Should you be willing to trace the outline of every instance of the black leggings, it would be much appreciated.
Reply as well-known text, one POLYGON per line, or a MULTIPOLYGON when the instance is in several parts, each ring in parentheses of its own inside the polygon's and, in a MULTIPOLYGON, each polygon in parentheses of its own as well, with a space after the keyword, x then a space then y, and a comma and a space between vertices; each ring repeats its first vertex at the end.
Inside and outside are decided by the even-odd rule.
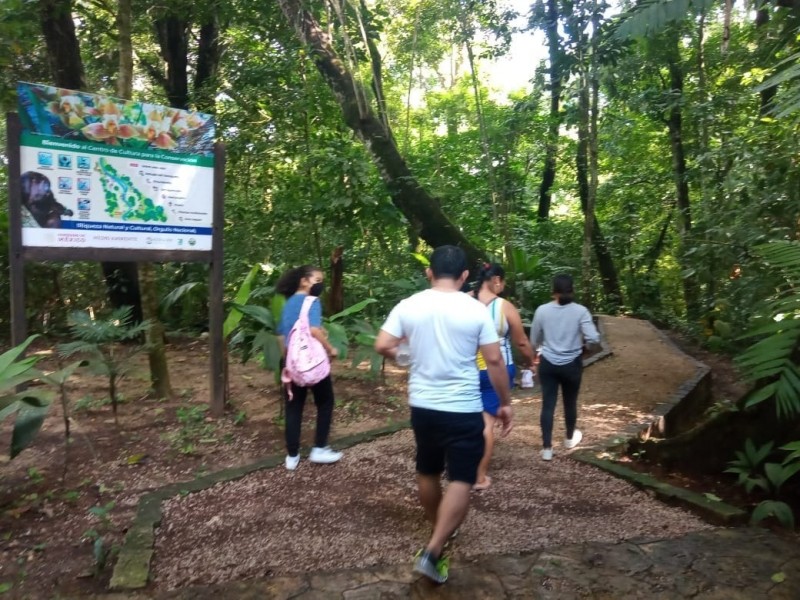
POLYGON ((582 375, 582 360, 580 356, 570 363, 563 365, 555 365, 549 362, 542 356, 540 362, 538 373, 542 390, 542 408, 540 420, 543 448, 552 448, 552 432, 559 385, 562 391, 567 439, 571 439, 574 433, 577 419, 577 401, 582 375))
POLYGON ((287 453, 291 456, 295 456, 299 453, 301 428, 303 412, 308 390, 312 390, 317 411, 317 420, 314 447, 327 447, 334 406, 334 394, 331 376, 327 377, 310 388, 302 387, 292 384, 293 399, 289 400, 284 387, 283 392, 285 405, 286 423, 285 433, 287 453))

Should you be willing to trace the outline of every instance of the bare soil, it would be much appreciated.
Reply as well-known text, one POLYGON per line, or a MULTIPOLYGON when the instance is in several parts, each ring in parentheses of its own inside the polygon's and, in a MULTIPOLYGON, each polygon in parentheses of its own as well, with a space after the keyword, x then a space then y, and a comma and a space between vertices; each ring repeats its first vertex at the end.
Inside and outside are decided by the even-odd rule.
MULTIPOLYGON (((63 479, 64 450, 61 408, 54 407, 34 445, 13 461, 0 465, 0 585, 10 582, 15 597, 34 598, 95 593, 106 588, 110 567, 95 575, 90 529, 102 535, 109 546, 121 543, 141 495, 156 488, 283 451, 279 396, 271 375, 252 364, 230 364, 231 408, 222 419, 211 419, 202 412, 208 400, 208 356, 205 341, 185 338, 168 346, 175 401, 149 400, 145 356, 135 357, 135 367, 122 387, 127 400, 120 408, 118 427, 114 424, 110 408, 97 402, 106 395, 103 381, 80 373, 70 382, 74 435, 63 479), (89 512, 93 507, 108 508, 107 521, 89 512)), ((257 576, 407 560, 426 537, 427 527, 416 501, 413 468, 413 437, 407 431, 347 450, 340 464, 315 466, 304 460, 294 474, 279 467, 166 502, 164 519, 158 531, 154 566, 155 590, 257 576)), ((515 431, 498 443, 492 469, 493 487, 475 496, 474 507, 452 549, 459 556, 540 548, 554 543, 622 539, 639 536, 666 537, 705 527, 702 522, 596 470, 566 459, 559 447, 551 464, 538 459, 540 395, 537 389, 515 391, 515 431)), ((614 355, 585 370, 579 419, 588 446, 602 443, 634 424, 646 425, 655 408, 694 373, 694 364, 658 336, 648 324, 633 319, 603 318, 604 327, 614 355)), ((388 367, 384 378, 370 379, 365 371, 339 363, 333 372, 337 403, 332 439, 407 419, 405 372, 388 367)), ((309 402, 303 431, 304 443, 311 443, 315 410, 309 402)), ((0 433, 0 447, 8 447, 8 423, 0 433)), ((564 438, 559 409, 554 438, 564 438)))

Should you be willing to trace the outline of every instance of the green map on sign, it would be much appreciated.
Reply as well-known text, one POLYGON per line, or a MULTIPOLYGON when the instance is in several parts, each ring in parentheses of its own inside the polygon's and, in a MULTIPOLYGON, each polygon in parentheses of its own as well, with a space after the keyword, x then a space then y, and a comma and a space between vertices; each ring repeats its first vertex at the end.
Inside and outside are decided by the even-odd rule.
POLYGON ((106 200, 106 213, 110 216, 126 221, 137 220, 147 222, 151 221, 166 222, 167 217, 162 206, 155 205, 152 199, 143 194, 133 183, 127 175, 121 174, 102 157, 96 163, 96 168, 99 173, 106 200))

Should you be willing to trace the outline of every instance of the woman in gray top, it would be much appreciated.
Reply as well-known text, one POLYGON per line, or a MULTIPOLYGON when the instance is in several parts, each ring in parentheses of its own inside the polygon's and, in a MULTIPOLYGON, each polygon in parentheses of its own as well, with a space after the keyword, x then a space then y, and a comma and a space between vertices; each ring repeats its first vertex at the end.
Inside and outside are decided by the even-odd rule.
POLYGON ((565 449, 575 448, 582 438, 582 433, 576 428, 577 414, 577 401, 582 375, 582 352, 585 345, 599 344, 600 337, 588 309, 574 301, 573 279, 570 275, 562 274, 554 277, 552 290, 553 301, 538 307, 535 313, 530 336, 531 345, 539 351, 538 375, 543 397, 540 421, 543 445, 542 458, 549 461, 553 458, 552 439, 553 421, 559 385, 562 391, 566 429, 565 449))

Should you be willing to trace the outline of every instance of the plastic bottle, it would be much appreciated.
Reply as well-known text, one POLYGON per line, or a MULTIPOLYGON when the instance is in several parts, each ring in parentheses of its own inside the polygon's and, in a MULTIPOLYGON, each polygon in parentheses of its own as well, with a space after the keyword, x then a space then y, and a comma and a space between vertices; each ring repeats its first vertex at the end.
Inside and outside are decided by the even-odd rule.
POLYGON ((407 343, 403 342, 397 348, 395 359, 397 366, 402 367, 408 367, 411 362, 411 356, 410 347, 407 343))

